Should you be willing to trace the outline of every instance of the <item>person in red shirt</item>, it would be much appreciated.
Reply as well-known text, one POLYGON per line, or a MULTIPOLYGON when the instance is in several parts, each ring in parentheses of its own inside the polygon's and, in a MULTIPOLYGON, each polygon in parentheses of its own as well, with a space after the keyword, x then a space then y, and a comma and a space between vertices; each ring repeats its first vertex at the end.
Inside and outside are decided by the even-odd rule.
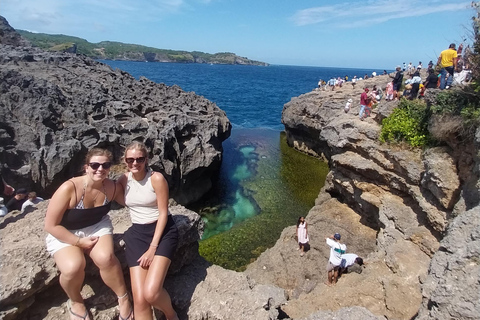
POLYGON ((369 90, 368 88, 365 88, 363 93, 361 94, 360 101, 361 108, 360 109, 359 116, 360 120, 362 120, 363 121, 365 117, 364 116, 365 109, 368 104, 369 100, 368 94, 369 90))

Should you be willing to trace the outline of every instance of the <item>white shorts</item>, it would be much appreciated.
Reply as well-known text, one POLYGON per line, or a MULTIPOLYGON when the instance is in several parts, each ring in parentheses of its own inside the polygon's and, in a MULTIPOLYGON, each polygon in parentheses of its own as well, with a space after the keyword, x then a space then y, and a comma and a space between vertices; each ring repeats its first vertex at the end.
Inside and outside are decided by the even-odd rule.
MULTIPOLYGON (((113 226, 110 219, 108 215, 103 217, 101 221, 91 226, 86 227, 80 229, 68 230, 77 236, 83 238, 83 237, 96 236, 100 237, 104 235, 113 234, 113 226)), ((60 241, 50 234, 47 235, 46 242, 46 247, 51 256, 61 249, 65 248, 73 245, 60 241)))

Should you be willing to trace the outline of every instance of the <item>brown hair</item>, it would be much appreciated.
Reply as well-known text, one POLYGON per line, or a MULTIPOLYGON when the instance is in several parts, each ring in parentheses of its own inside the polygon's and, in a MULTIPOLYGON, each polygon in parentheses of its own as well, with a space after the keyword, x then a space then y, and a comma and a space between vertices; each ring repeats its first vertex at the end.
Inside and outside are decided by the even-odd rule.
POLYGON ((134 141, 130 143, 125 149, 123 158, 125 159, 126 158, 126 154, 128 150, 138 150, 142 152, 143 156, 147 158, 148 160, 148 152, 147 148, 143 142, 138 141, 134 141))
POLYGON ((85 158, 85 165, 87 165, 89 164, 92 157, 97 156, 103 156, 107 157, 110 162, 114 161, 113 160, 113 155, 109 150, 100 148, 94 148, 90 150, 89 150, 85 158))

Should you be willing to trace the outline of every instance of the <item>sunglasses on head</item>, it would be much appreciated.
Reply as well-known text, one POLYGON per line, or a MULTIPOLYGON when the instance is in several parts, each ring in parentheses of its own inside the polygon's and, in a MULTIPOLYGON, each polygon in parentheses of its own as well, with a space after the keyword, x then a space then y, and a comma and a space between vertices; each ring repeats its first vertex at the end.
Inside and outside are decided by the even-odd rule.
POLYGON ((92 162, 88 165, 94 170, 100 169, 99 168, 101 165, 102 167, 102 168, 106 170, 110 168, 112 164, 111 162, 106 162, 102 163, 96 162, 92 162))
POLYGON ((146 157, 142 157, 136 158, 128 157, 130 158, 125 158, 126 163, 131 164, 132 164, 136 161, 138 163, 144 163, 146 159, 146 157))

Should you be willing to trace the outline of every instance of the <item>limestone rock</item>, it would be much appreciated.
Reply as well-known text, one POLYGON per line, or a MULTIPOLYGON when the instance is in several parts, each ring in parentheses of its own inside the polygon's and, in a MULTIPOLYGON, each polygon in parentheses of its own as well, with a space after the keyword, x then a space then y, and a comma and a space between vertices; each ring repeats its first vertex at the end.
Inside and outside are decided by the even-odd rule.
POLYGON ((455 204, 458 200, 460 191, 460 182, 457 171, 455 161, 445 148, 432 148, 427 150, 424 154, 425 173, 422 180, 422 187, 431 192, 442 206, 446 209, 452 209, 455 204))
POLYGON ((217 266, 212 266, 201 259, 186 268, 178 277, 170 279, 166 285, 167 290, 171 293, 174 305, 180 310, 179 315, 181 319, 189 319, 193 320, 212 319, 225 320, 242 318, 247 319, 278 319, 279 312, 278 308, 287 301, 283 289, 273 286, 257 284, 249 280, 245 274, 224 269, 217 266))
POLYGON ((447 234, 440 244, 440 248, 431 261, 429 273, 423 285, 423 303, 418 315, 417 320, 438 319, 479 319, 480 292, 480 208, 478 206, 461 214, 453 220, 447 234))
POLYGON ((361 307, 351 307, 347 308, 342 308, 336 312, 326 311, 320 311, 313 314, 305 318, 299 320, 335 320, 339 319, 346 320, 356 320, 360 319, 365 320, 384 320, 387 318, 380 316, 376 316, 369 311, 365 308, 361 307))

